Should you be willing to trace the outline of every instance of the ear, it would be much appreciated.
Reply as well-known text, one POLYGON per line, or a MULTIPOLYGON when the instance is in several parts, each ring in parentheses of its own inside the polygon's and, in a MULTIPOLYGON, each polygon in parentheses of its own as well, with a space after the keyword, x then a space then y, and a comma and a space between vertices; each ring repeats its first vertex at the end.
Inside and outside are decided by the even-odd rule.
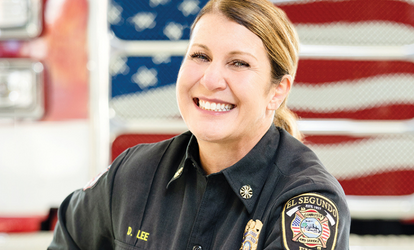
POLYGON ((292 76, 288 75, 284 75, 281 81, 278 85, 274 84, 274 88, 273 86, 270 92, 271 92, 271 99, 267 107, 268 110, 277 110, 289 93, 293 82, 293 80, 292 76))

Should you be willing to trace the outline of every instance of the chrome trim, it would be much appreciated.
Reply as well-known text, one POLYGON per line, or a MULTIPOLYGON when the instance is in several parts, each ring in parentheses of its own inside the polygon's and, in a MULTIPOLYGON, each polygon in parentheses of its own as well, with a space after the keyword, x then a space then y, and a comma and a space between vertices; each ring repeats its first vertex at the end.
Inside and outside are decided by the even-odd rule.
POLYGON ((24 26, 13 28, 0 28, 0 40, 13 39, 29 39, 34 38, 40 35, 42 31, 43 27, 42 21, 43 19, 42 8, 43 10, 43 0, 27 0, 29 4, 28 8, 31 12, 29 16, 28 22, 24 26))
POLYGON ((2 58, 0 60, 0 70, 7 70, 11 69, 18 70, 29 70, 31 74, 32 81, 34 84, 32 92, 34 99, 33 103, 28 107, 21 108, 17 107, 4 108, 0 108, 0 119, 25 120, 36 120, 42 118, 45 112, 44 84, 44 67, 41 62, 29 59, 2 58))
POLYGON ((106 168, 110 164, 109 117, 108 113, 109 107, 109 72, 108 68, 109 62, 109 45, 107 19, 107 13, 108 1, 94 0, 89 0, 88 37, 89 59, 87 66, 89 70, 89 114, 91 141, 91 161, 89 174, 91 178, 106 168))

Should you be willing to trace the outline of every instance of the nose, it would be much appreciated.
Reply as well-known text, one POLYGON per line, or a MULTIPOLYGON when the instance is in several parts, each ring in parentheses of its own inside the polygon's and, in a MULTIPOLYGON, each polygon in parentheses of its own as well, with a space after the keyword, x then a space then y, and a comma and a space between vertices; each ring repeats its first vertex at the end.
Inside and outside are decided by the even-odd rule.
POLYGON ((214 62, 213 60, 206 68, 204 72, 204 74, 200 81, 201 84, 207 89, 211 91, 223 90, 227 87, 227 83, 224 76, 224 66, 221 66, 219 62, 214 62))

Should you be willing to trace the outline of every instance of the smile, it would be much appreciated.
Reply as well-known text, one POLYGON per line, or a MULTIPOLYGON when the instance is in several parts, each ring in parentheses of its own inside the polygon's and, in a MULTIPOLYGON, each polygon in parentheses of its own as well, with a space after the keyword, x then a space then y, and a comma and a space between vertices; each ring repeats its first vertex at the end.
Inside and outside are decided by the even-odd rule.
POLYGON ((221 112, 229 111, 235 107, 235 105, 231 104, 218 103, 205 101, 206 100, 200 100, 196 98, 195 101, 196 104, 202 109, 210 111, 221 112))

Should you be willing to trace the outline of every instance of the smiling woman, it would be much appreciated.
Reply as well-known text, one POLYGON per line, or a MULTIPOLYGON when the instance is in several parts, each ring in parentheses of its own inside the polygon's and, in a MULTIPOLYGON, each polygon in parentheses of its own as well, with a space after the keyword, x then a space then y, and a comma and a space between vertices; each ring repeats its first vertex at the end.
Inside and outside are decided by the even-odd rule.
POLYGON ((274 112, 280 105, 289 91, 291 82, 287 77, 279 84, 272 84, 270 63, 264 46, 261 39, 244 27, 230 20, 221 13, 211 13, 203 16, 194 27, 187 53, 180 70, 177 82, 177 99, 182 116, 188 127, 197 139, 200 150, 200 160, 204 170, 209 174, 220 171, 234 164, 244 157, 263 136, 269 128, 273 119, 274 112))
POLYGON ((295 125, 295 117, 286 106, 286 99, 293 83, 297 65, 297 36, 291 24, 283 12, 266 0, 210 0, 193 23, 189 46, 179 72, 177 82, 177 99, 180 112, 190 131, 173 138, 156 144, 138 145, 127 150, 116 159, 108 170, 81 191, 75 191, 62 204, 54 239, 49 249, 60 249, 63 245, 80 249, 282 249, 348 249, 350 218, 343 191, 336 179, 328 173, 312 151, 300 142, 301 136, 295 125))

